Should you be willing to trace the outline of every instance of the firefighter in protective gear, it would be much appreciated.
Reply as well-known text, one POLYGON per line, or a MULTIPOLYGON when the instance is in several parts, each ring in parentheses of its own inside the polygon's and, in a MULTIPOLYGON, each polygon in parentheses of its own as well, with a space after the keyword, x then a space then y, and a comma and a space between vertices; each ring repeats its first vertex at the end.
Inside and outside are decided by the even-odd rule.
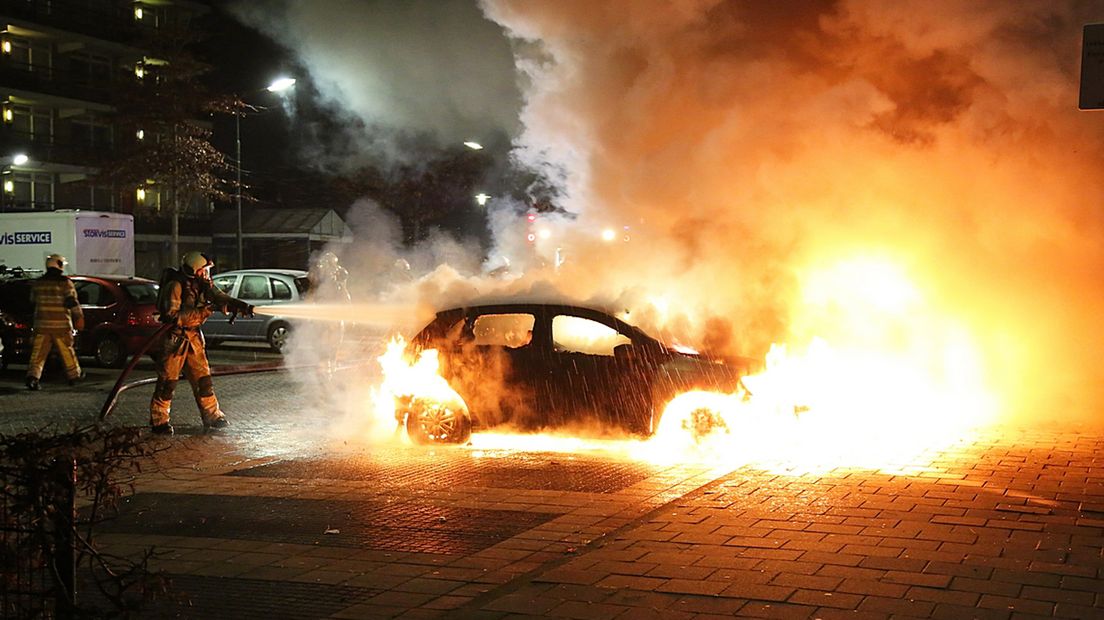
POLYGON ((59 254, 52 254, 45 261, 46 273, 32 283, 31 299, 35 307, 32 350, 26 380, 27 389, 37 390, 44 365, 51 348, 55 346, 65 366, 65 371, 71 386, 83 376, 74 347, 75 330, 84 329, 84 319, 72 281, 63 274, 67 260, 59 254))
MULTIPOLYGON (((312 264, 309 274, 310 286, 308 299, 314 303, 332 303, 347 304, 351 302, 351 297, 347 286, 348 272, 342 265, 334 252, 326 251, 312 264)), ((320 368, 323 380, 330 381, 337 368, 338 351, 343 340, 345 327, 343 320, 316 326, 316 341, 323 352, 324 357, 320 368)))
POLYGON ((180 270, 166 269, 162 276, 158 305, 161 322, 172 324, 160 342, 154 345, 154 356, 157 362, 157 381, 150 407, 150 421, 152 432, 159 434, 172 434, 173 429, 170 423, 170 410, 175 387, 182 370, 191 385, 204 427, 208 429, 218 429, 229 426, 215 395, 201 327, 214 310, 253 316, 253 306, 225 294, 212 284, 209 273, 213 263, 207 256, 199 252, 189 252, 183 256, 180 270))

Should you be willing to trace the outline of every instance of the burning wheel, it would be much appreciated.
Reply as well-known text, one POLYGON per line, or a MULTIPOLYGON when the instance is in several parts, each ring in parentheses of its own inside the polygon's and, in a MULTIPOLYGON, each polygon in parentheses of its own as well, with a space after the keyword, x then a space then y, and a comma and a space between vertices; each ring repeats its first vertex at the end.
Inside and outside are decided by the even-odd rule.
POLYGON ((466 410, 446 404, 414 400, 405 412, 405 426, 408 436, 416 443, 423 444, 446 443, 464 443, 470 438, 472 427, 471 419, 466 410))

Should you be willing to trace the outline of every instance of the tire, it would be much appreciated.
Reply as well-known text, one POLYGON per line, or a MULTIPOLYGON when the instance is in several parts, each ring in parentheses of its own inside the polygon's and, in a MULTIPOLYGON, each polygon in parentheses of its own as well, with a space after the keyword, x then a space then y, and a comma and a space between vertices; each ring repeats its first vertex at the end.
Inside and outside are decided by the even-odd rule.
POLYGON ((121 368, 126 364, 127 358, 127 353, 120 340, 112 335, 104 335, 97 340, 94 351, 94 357, 97 364, 104 367, 113 368, 121 368))
POLYGON ((286 323, 274 323, 268 330, 267 341, 271 349, 278 353, 282 353, 287 343, 287 340, 290 333, 290 326, 286 323))
POLYGON ((472 421, 467 411, 435 403, 428 403, 416 400, 405 414, 405 428, 410 439, 415 443, 423 445, 442 444, 462 444, 470 439, 472 428, 472 421))

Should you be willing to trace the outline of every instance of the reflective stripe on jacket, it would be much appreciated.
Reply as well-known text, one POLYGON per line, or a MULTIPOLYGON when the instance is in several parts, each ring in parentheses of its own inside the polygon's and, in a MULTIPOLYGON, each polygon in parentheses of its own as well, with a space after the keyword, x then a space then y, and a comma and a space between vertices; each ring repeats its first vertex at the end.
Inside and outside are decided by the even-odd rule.
POLYGON ((34 330, 40 333, 52 333, 59 334, 70 333, 74 327, 74 323, 83 317, 74 286, 69 278, 63 275, 61 271, 55 268, 49 268, 46 274, 32 282, 31 297, 35 305, 34 330))

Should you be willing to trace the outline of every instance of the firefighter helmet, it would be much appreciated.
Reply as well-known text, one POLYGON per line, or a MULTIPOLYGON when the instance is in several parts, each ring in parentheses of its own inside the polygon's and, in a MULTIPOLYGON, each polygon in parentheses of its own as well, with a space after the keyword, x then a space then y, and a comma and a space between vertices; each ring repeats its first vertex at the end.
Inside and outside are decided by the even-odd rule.
POLYGON ((182 257, 181 270, 188 275, 196 275, 205 269, 212 267, 214 264, 207 255, 197 251, 192 251, 187 253, 182 257))
POLYGON ((64 256, 55 253, 50 255, 46 258, 45 265, 48 268, 56 268, 60 270, 64 270, 67 264, 67 260, 64 256))

